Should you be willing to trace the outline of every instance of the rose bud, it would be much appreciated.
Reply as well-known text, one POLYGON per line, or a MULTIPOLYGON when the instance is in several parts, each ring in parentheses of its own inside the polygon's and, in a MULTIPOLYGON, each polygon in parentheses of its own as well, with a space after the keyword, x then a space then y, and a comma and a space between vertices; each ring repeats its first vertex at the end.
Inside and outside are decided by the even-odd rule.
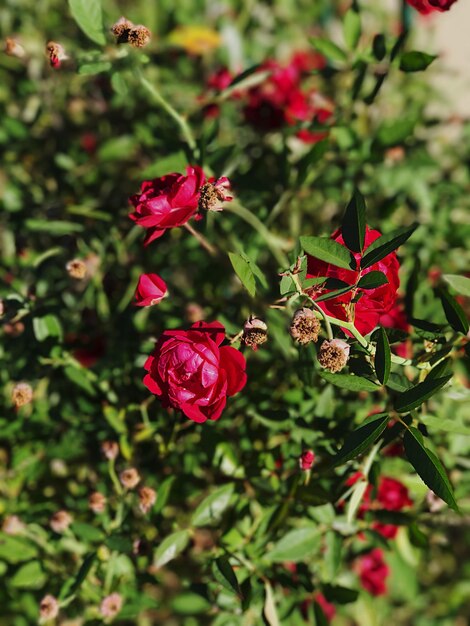
POLYGON ((186 306, 185 315, 187 320, 192 324, 201 321, 205 319, 205 313, 203 308, 199 304, 195 303, 190 303, 186 306))
POLYGON ((52 68, 57 69, 61 66, 62 61, 66 60, 68 58, 62 45, 52 41, 49 41, 46 46, 46 53, 49 59, 50 64, 52 68))
POLYGON ((66 269, 70 277, 77 280, 81 280, 86 277, 87 272, 87 268, 86 264, 83 260, 79 259, 73 259, 66 264, 66 269))
POLYGON ((258 318, 251 316, 250 317, 244 326, 242 339, 245 345, 256 351, 260 345, 264 344, 267 340, 267 330, 268 328, 265 322, 258 318))
POLYGON ((139 507, 142 513, 146 514, 152 508, 156 501, 156 494, 155 490, 149 487, 140 487, 138 494, 139 494, 139 507))
POLYGON ((350 348, 347 342, 339 339, 334 339, 330 340, 326 340, 323 342, 317 355, 318 361, 322 367, 333 373, 336 373, 340 371, 344 368, 348 361, 350 348))
POLYGON ((25 50, 21 44, 13 37, 7 37, 5 41, 5 45, 4 50, 5 54, 19 58, 22 58, 26 55, 25 50))
POLYGON ((124 470, 120 473, 119 477, 122 484, 126 489, 132 489, 136 487, 139 482, 140 482, 141 478, 138 472, 135 468, 131 468, 124 470))
POLYGON ((101 445, 101 451, 104 457, 110 460, 115 460, 119 453, 119 446, 117 442, 113 441, 104 441, 101 445))
POLYGON ((319 333, 321 328, 321 325, 315 314, 311 309, 305 307, 296 311, 291 321, 290 332, 292 338, 302 345, 306 345, 312 342, 317 342, 319 333))
POLYGON ((93 492, 89 497, 88 503, 90 508, 94 513, 98 514, 102 513, 105 509, 106 505, 106 497, 102 493, 98 492, 93 492))
POLYGON ((303 452, 299 458, 299 465, 301 470, 306 471, 311 470, 312 467, 315 459, 315 455, 313 451, 309 450, 303 452))
POLYGON ((26 527, 19 517, 15 515, 8 515, 3 521, 2 528, 2 532, 8 535, 19 535, 24 531, 26 527))
POLYGON ((39 608, 40 610, 40 617, 41 621, 46 621, 54 619, 58 616, 59 610, 59 604, 57 599, 53 595, 48 594, 41 600, 39 608))
POLYGON ((117 39, 117 43, 127 43, 129 35, 130 30, 134 27, 133 23, 123 16, 111 27, 111 32, 117 39))
POLYGON ((73 520, 72 516, 68 512, 64 510, 60 510, 54 514, 50 520, 49 524, 53 531, 59 534, 64 533, 69 527, 73 520))
POLYGON ((100 606, 100 612, 103 617, 111 619, 115 617, 121 610, 123 602, 122 597, 119 593, 113 593, 103 599, 100 606))
POLYGON ((31 386, 27 383, 22 382, 15 385, 12 391, 12 402, 17 409, 28 404, 32 402, 33 396, 33 391, 31 386))
POLYGON ((130 29, 128 36, 128 43, 132 46, 136 48, 141 48, 145 46, 149 43, 151 37, 151 33, 149 29, 142 25, 137 25, 130 29))
POLYGON ((157 304, 167 295, 167 287, 163 279, 156 274, 150 273, 152 274, 144 274, 140 276, 135 294, 135 306, 149 306, 157 304))
POLYGON ((207 211, 222 211, 224 202, 230 201, 234 198, 225 192, 230 190, 230 182, 226 177, 222 177, 215 182, 211 179, 201 187, 198 208, 200 212, 207 211))

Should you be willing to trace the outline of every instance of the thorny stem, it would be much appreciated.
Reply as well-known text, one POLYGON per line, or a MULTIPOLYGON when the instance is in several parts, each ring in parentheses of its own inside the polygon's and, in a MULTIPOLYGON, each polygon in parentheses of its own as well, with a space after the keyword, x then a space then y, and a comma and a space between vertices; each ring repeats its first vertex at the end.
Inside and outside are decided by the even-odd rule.
POLYGON ((217 251, 208 241, 205 237, 194 229, 189 223, 184 223, 184 227, 199 243, 211 256, 217 256, 217 251))

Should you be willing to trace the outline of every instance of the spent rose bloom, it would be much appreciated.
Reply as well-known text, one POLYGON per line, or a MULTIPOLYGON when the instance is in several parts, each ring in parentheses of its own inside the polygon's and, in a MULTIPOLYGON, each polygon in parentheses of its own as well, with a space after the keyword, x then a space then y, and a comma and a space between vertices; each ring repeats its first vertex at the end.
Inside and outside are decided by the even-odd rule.
POLYGON ((246 385, 246 363, 242 354, 233 347, 220 345, 225 338, 225 328, 218 322, 197 322, 188 330, 179 330, 165 331, 157 342, 154 351, 144 365, 148 373, 144 378, 144 383, 151 392, 160 398, 163 406, 181 410, 188 418, 196 422, 204 422, 208 419, 217 420, 221 415, 226 403, 227 396, 233 396, 246 385))
POLYGON ((50 526, 54 532, 61 534, 65 532, 69 527, 73 521, 72 517, 66 510, 61 510, 55 513, 54 513, 49 522, 50 526))
MULTIPOLYGON (((395 252, 392 252, 380 261, 363 270, 362 275, 375 271, 383 272, 388 279, 388 283, 374 289, 356 289, 356 297, 361 296, 357 302, 353 303, 354 290, 334 298, 317 303, 329 315, 348 322, 353 321, 357 329, 363 334, 369 334, 377 325, 381 316, 391 310, 395 303, 397 291, 399 284, 399 263, 395 252)), ((308 255, 307 278, 325 277, 338 279, 351 285, 355 283, 359 276, 359 266, 361 255, 355 252, 356 270, 338 268, 308 255)), ((381 236, 380 232, 366 227, 365 249, 381 236)), ((333 290, 320 287, 311 288, 310 294, 313 298, 333 290)), ((344 246, 344 242, 340 229, 331 235, 333 240, 344 246)))
POLYGON ((147 274, 142 274, 139 279, 135 294, 135 306, 149 306, 157 304, 167 295, 167 288, 166 284, 162 278, 156 274, 152 273, 147 274))
POLYGON ((217 180, 207 179, 202 169, 197 166, 187 166, 186 175, 178 173, 172 173, 159 178, 143 182, 139 193, 131 197, 130 201, 136 210, 129 217, 137 224, 149 230, 144 243, 147 245, 164 234, 167 229, 184 225, 198 213, 201 189, 208 183, 212 184, 219 194, 221 199, 227 201, 231 198, 224 193, 223 189, 228 187, 228 179, 222 178, 217 180))
POLYGON ((390 572, 389 568, 384 559, 382 550, 377 548, 359 558, 358 563, 358 572, 362 586, 370 593, 375 596, 383 595, 387 593, 386 580, 390 572))
POLYGON ((100 612, 103 617, 110 619, 114 618, 122 609, 123 600, 120 594, 115 592, 104 598, 100 606, 100 612))
POLYGON ((441 12, 448 11, 457 0, 406 0, 409 5, 416 9, 423 14, 428 14, 434 12, 441 12))
POLYGON ((39 606, 40 614, 40 621, 48 621, 54 619, 58 616, 59 612, 59 604, 57 599, 53 595, 47 594, 41 601, 39 606))

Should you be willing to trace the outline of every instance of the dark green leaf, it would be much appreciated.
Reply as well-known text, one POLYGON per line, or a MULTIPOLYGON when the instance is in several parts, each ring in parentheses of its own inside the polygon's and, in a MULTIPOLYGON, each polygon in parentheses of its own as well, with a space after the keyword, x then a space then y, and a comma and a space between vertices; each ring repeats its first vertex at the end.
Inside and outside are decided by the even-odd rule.
POLYGON ((336 374, 329 372, 320 371, 319 374, 324 380, 337 386, 352 391, 365 391, 372 392, 378 390, 380 387, 375 383, 366 378, 359 376, 347 374, 336 374))
POLYGON ((369 272, 362 276, 358 282, 358 287, 365 289, 374 289, 388 283, 388 280, 386 276, 383 272, 374 270, 369 272))
POLYGON ((404 445, 406 454, 408 459, 425 484, 439 497, 443 500, 453 509, 458 511, 458 506, 454 496, 452 487, 442 464, 436 455, 425 447, 423 442, 421 433, 415 427, 410 427, 405 434, 404 439, 404 445))
POLYGON ((433 379, 427 378, 422 382, 400 395, 395 401, 395 409, 400 413, 405 413, 417 408, 445 385, 452 377, 452 375, 433 379))
POLYGON ((344 21, 343 26, 344 37, 346 44, 350 50, 354 50, 358 44, 361 34, 361 21, 359 13, 355 9, 351 9, 346 12, 344 17, 344 21))
POLYGON ((381 32, 374 37, 372 47, 373 54, 375 58, 379 61, 383 60, 386 54, 386 44, 384 35, 381 32))
POLYGON ((300 238, 301 245, 306 253, 325 262, 344 269, 348 269, 355 268, 355 261, 349 250, 344 246, 329 238, 305 236, 300 238))
POLYGON ((70 595, 74 594, 80 587, 85 580, 88 575, 95 560, 96 556, 96 552, 93 552, 86 555, 69 592, 70 595))
POLYGON ((364 246, 366 227, 366 207, 364 198, 357 188, 347 206, 342 222, 341 230, 344 241, 347 247, 354 252, 361 253, 364 246))
POLYGON ((416 72, 425 70, 437 57, 423 52, 417 51, 410 51, 403 54, 400 60, 400 69, 405 72, 416 72))
POLYGON ((354 288, 354 285, 347 286, 327 293, 315 298, 315 302, 320 302, 332 299, 340 296, 350 291, 354 288))
POLYGON ((385 429, 389 420, 389 414, 382 413, 374 417, 374 419, 354 430, 346 439, 343 446, 334 459, 334 464, 337 465, 345 462, 359 455, 367 449, 377 440, 385 429))
POLYGON ((255 277, 249 262, 239 254, 235 253, 228 253, 232 265, 239 279, 252 298, 256 295, 256 288, 255 277))
POLYGON ((328 39, 315 37, 310 39, 313 46, 316 50, 325 56, 328 60, 343 62, 347 60, 347 56, 345 52, 338 46, 334 43, 328 39))
POLYGON ((219 522, 223 514, 229 505, 234 489, 234 485, 232 482, 217 489, 203 500, 195 510, 191 521, 194 526, 208 526, 213 524, 219 522))
POLYGON ((452 329, 465 335, 468 333, 469 327, 469 322, 465 313, 461 306, 458 303, 449 293, 441 289, 439 294, 446 318, 452 329))
POLYGON ((182 531, 178 531, 165 538, 155 551, 154 556, 154 565, 156 568, 160 568, 175 558, 184 551, 189 542, 189 533, 186 529, 182 531))
POLYGON ((77 72, 81 75, 94 75, 100 73, 109 71, 112 67, 111 63, 106 61, 90 63, 81 64, 77 72))
POLYGON ((361 261, 361 269, 364 269, 378 262, 403 244, 414 232, 419 225, 415 223, 413 226, 409 227, 400 228, 386 235, 383 235, 377 239, 366 249, 366 253, 361 261))
POLYGON ((221 556, 213 561, 212 570, 214 577, 223 587, 230 591, 234 591, 237 595, 241 595, 241 593, 237 578, 232 566, 227 556, 221 556))
POLYGON ((441 378, 447 376, 452 375, 452 362, 450 358, 442 360, 430 370, 427 376, 427 380, 441 378))
POLYGON ((283 562, 287 561, 294 562, 298 562, 304 560, 319 549, 321 544, 321 534, 316 527, 308 527, 296 529, 290 531, 280 539, 266 555, 267 559, 272 562, 283 562))
POLYGON ((376 351, 374 361, 375 370, 379 381, 383 384, 387 384, 389 378, 391 366, 391 352, 387 335, 384 329, 380 327, 376 347, 376 351))

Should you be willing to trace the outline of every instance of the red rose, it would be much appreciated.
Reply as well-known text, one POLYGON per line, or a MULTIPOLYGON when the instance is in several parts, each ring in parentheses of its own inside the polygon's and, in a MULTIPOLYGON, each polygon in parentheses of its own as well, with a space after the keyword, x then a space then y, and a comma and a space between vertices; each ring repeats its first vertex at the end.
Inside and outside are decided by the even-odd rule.
POLYGON ((362 586, 370 593, 375 596, 383 595, 387 593, 386 582, 390 570, 384 560, 382 550, 377 548, 361 557, 358 561, 358 570, 362 586))
POLYGON ((441 12, 448 11, 451 7, 457 0, 407 0, 408 4, 416 9, 423 14, 428 14, 434 12, 441 12))
POLYGON ((156 274, 153 273, 149 274, 144 274, 140 276, 135 294, 135 306, 148 306, 158 304, 165 296, 167 292, 167 288, 166 284, 161 277, 156 274))
POLYGON ((233 396, 246 385, 246 363, 242 354, 232 346, 219 347, 225 338, 225 328, 218 322, 197 322, 188 330, 165 331, 156 344, 154 351, 144 365, 148 373, 144 378, 144 383, 151 392, 159 397, 164 406, 181 410, 188 418, 196 422, 204 422, 208 419, 218 420, 225 406, 227 396, 233 396))
POLYGON ((315 457, 314 451, 308 450, 302 453, 299 459, 299 465, 302 470, 307 471, 311 469, 314 463, 315 457))
POLYGON ((317 592, 314 597, 316 603, 320 606, 323 613, 327 621, 330 623, 336 614, 336 608, 332 603, 328 602, 324 595, 320 592, 317 592))
POLYGON ((398 531, 398 526, 391 524, 386 524, 379 522, 375 522, 372 524, 372 528, 386 539, 394 539, 398 531))
MULTIPOLYGON (((338 319, 354 323, 357 329, 363 334, 369 334, 377 325, 381 316, 391 310, 395 303, 397 290, 399 286, 399 263, 396 255, 394 251, 383 259, 360 272, 359 267, 361 254, 353 253, 356 261, 356 270, 350 270, 339 268, 312 257, 308 256, 307 278, 325 277, 339 279, 351 285, 356 283, 360 275, 364 275, 372 271, 380 271, 384 273, 388 280, 386 284, 374 289, 357 289, 332 299, 319 303, 320 307, 328 314, 338 319), (354 296, 360 296, 356 303, 352 302, 354 296)), ((378 231, 367 228, 365 238, 365 252, 367 252, 367 247, 382 234, 378 231)), ((312 290, 311 294, 313 298, 321 294, 330 292, 332 290, 319 287, 312 290)), ((340 229, 332 234, 332 239, 344 246, 344 242, 340 229)))
POLYGON ((377 495, 377 499, 384 509, 391 511, 399 511, 407 506, 411 506, 414 502, 409 498, 408 489, 402 483, 392 478, 386 477, 381 477, 378 488, 377 495))

